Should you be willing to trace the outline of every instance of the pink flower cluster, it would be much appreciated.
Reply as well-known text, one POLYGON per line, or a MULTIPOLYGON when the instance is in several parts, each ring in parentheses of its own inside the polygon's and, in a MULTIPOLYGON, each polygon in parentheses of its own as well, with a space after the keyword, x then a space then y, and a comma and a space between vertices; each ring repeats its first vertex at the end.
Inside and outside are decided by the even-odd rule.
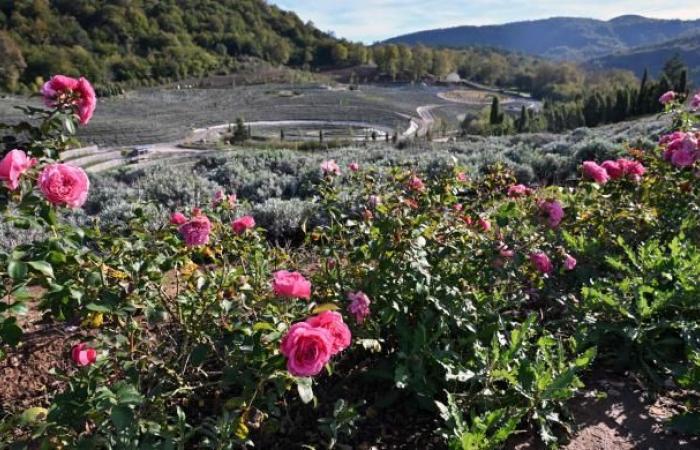
POLYGON ((231 194, 227 195, 221 189, 214 194, 212 201, 212 206, 215 208, 220 205, 223 204, 229 208, 233 208, 236 204, 237 198, 236 194, 231 194))
POLYGON ((275 295, 284 298, 291 298, 310 299, 311 293, 311 283, 305 279, 303 275, 297 272, 291 272, 284 270, 280 270, 273 274, 272 288, 275 295))
POLYGON ((610 180, 617 180, 625 177, 635 182, 639 181, 646 172, 646 168, 638 161, 622 158, 616 160, 609 160, 605 161, 600 165, 593 161, 585 161, 582 166, 584 177, 588 178, 601 185, 605 184, 610 180))
MULTIPOLYGON (((545 253, 541 251, 536 251, 531 253, 529 257, 531 262, 537 271, 543 274, 550 274, 554 270, 554 266, 549 256, 545 253)), ((563 256, 563 266, 568 271, 574 270, 577 264, 577 260, 566 252, 563 256)))
POLYGON ((317 315, 310 317, 306 321, 297 323, 291 326, 283 338, 280 345, 280 351, 287 359, 287 369, 293 376, 306 377, 318 375, 329 360, 349 346, 351 342, 351 333, 340 314, 332 311, 325 311, 317 315))
MULTIPOLYGON (((38 185, 39 189, 50 203, 57 206, 64 205, 71 208, 81 207, 87 199, 89 188, 89 180, 85 171, 81 168, 65 164, 51 164, 44 167, 38 178, 38 185)), ((21 150, 13 149, 0 162, 0 181, 3 181, 7 188, 15 191, 19 186, 20 177, 37 163, 36 159, 30 158, 21 150)))
POLYGON ((68 107, 75 108, 81 125, 87 125, 93 115, 97 101, 95 92, 92 86, 87 79, 81 77, 77 79, 62 75, 55 75, 42 86, 41 91, 45 103, 49 108, 62 107, 68 107))
POLYGON ((700 157, 700 136, 695 133, 677 131, 661 137, 659 143, 664 149, 663 156, 665 160, 670 162, 677 167, 687 167, 693 165, 700 157))

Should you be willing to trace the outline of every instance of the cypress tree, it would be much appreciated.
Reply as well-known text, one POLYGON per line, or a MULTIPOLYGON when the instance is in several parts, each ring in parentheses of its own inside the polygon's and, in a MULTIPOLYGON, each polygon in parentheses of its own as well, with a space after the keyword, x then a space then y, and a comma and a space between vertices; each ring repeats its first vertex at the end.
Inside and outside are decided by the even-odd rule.
POLYGON ((639 90, 635 106, 635 114, 644 114, 646 111, 646 106, 645 101, 646 93, 648 78, 648 70, 646 67, 641 81, 639 90))
POLYGON ((684 69, 681 73, 680 78, 679 85, 677 88, 677 92, 681 94, 682 95, 686 95, 688 91, 687 80, 687 69, 684 69))
POLYGON ((500 113, 500 106, 498 96, 493 96, 490 114, 490 125, 496 125, 500 124, 502 120, 502 116, 500 113))
POLYGON ((522 133, 526 131, 529 131, 528 116, 527 111, 525 105, 522 105, 520 115, 520 117, 517 122, 517 129, 519 133, 522 133))

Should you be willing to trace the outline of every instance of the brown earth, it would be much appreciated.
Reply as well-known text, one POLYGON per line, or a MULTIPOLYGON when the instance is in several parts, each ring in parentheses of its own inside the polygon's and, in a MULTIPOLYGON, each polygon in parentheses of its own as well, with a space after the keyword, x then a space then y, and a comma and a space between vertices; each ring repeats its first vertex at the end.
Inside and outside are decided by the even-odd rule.
MULTIPOLYGON (((666 430, 663 423, 674 415, 684 410, 682 396, 687 397, 688 393, 674 392, 653 398, 646 394, 650 391, 634 378, 623 378, 601 374, 592 374, 587 381, 589 389, 570 403, 570 409, 575 421, 575 429, 571 442, 561 447, 566 450, 634 450, 638 449, 669 450, 700 449, 700 439, 675 435, 666 430)), ((25 325, 26 335, 21 345, 14 349, 7 349, 7 357, 0 362, 0 409, 9 412, 20 412, 32 406, 48 406, 51 396, 62 389, 62 382, 49 372, 53 369, 63 373, 73 370, 69 354, 70 348, 83 337, 79 328, 60 324, 43 324, 39 316, 29 317, 25 325)), ((371 449, 412 447, 407 441, 415 443, 422 439, 410 438, 410 430, 399 427, 395 433, 389 429, 376 431, 387 438, 395 434, 394 439, 386 439, 394 442, 403 440, 404 445, 378 446, 367 443, 366 448, 371 449)), ((532 433, 522 433, 509 441, 506 450, 545 450, 532 433)), ((430 434, 429 427, 416 427, 425 430, 418 433, 424 439, 430 434)), ((425 448, 440 448, 439 442, 425 448)), ((386 426, 390 421, 384 421, 386 426)))

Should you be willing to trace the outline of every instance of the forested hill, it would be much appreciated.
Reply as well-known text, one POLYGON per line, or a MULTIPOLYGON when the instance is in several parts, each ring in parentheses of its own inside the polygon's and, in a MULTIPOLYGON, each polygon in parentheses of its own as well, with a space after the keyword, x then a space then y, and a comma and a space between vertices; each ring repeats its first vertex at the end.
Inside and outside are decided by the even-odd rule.
POLYGON ((517 22, 500 25, 482 26, 462 26, 451 28, 422 31, 389 39, 387 43, 421 44, 432 46, 459 47, 477 45, 484 45, 557 59, 574 60, 584 60, 636 47, 656 44, 681 37, 685 34, 700 30, 700 20, 663 20, 630 15, 618 17, 609 21, 580 18, 559 17, 541 20, 517 22))
POLYGON ((693 81, 696 86, 700 86, 700 32, 693 35, 649 46, 640 47, 604 56, 591 61, 594 66, 605 68, 618 68, 630 70, 641 76, 647 68, 653 74, 661 70, 669 55, 677 55, 689 68, 689 79, 693 81))
MULTIPOLYGON (((0 2, 0 88, 13 90, 36 83, 36 78, 55 73, 82 74, 99 83, 116 81, 195 77, 232 67, 235 58, 243 55, 258 57, 270 62, 300 66, 321 66, 330 62, 338 51, 335 47, 339 40, 301 21, 294 13, 284 11, 261 0, 16 0, 0 2)), ((365 47, 344 43, 341 56, 350 62, 352 58, 364 59, 365 47)))

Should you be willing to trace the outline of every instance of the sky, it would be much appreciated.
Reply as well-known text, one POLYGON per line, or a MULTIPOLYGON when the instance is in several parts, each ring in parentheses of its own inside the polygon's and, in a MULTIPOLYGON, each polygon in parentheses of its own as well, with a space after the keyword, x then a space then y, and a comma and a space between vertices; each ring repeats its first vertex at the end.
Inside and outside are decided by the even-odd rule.
POLYGON ((429 29, 463 25, 475 25, 498 24, 522 20, 540 19, 555 16, 591 17, 606 20, 620 15, 634 14, 658 18, 700 19, 700 0, 582 0, 576 1, 536 0, 267 0, 278 7, 296 12, 303 21, 311 21, 321 30, 334 32, 336 36, 369 44, 402 34, 429 29))

